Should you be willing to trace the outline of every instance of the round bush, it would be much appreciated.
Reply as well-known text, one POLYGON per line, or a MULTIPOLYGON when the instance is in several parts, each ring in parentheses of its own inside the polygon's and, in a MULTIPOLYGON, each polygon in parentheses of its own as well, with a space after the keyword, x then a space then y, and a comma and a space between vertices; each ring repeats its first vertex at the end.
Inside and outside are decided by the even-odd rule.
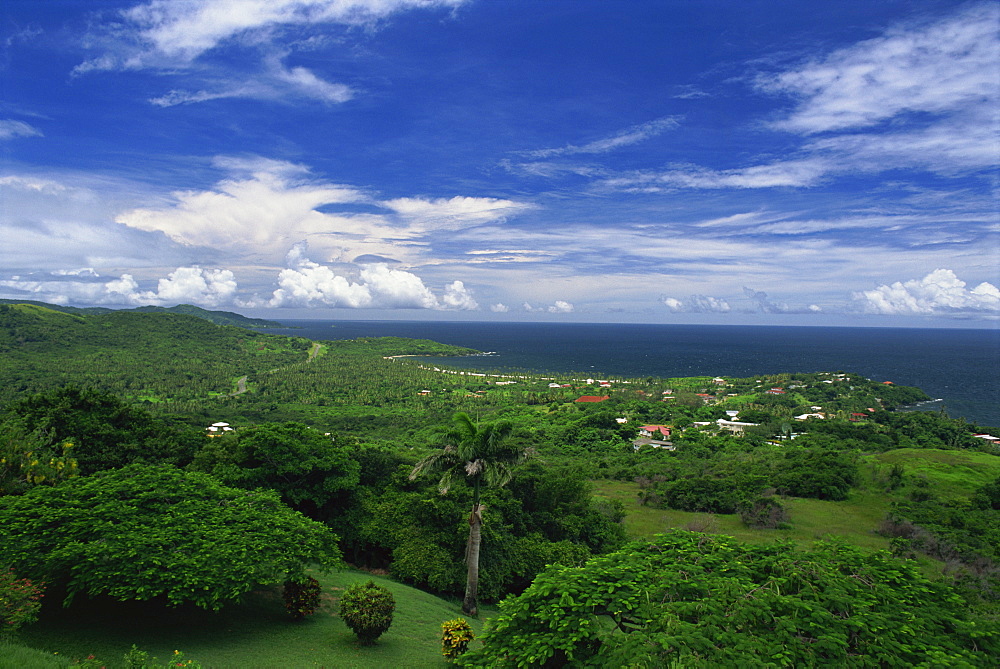
POLYGON ((321 598, 321 587, 318 581, 309 575, 298 581, 291 580, 284 582, 283 597, 286 609, 294 620, 299 620, 314 613, 320 604, 321 598))
POLYGON ((370 645, 391 626, 395 604, 394 598, 389 590, 370 581, 365 583, 352 585, 345 590, 340 602, 340 614, 345 623, 353 630, 363 645, 370 645))

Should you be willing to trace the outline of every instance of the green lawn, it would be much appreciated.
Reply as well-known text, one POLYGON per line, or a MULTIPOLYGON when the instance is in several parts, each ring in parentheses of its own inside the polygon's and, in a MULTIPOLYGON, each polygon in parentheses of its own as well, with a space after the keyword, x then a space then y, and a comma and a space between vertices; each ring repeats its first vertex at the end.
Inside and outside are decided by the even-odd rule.
MULTIPOLYGON (((23 629, 20 635, 22 644, 64 657, 80 659, 92 655, 109 667, 118 667, 122 656, 133 644, 162 660, 168 659, 176 648, 205 667, 268 668, 328 667, 333 668, 444 667, 451 666, 440 655, 441 622, 462 616, 459 601, 449 602, 419 590, 368 573, 345 571, 318 577, 323 587, 323 610, 303 621, 293 622, 284 611, 278 589, 255 592, 245 602, 213 613, 190 607, 172 609, 148 603, 122 603, 106 601, 81 602, 63 610, 52 601, 39 622, 23 629), (335 613, 338 594, 344 587, 369 578, 390 589, 397 602, 392 628, 372 647, 361 647, 353 634, 335 613)), ((495 607, 481 607, 480 620, 468 619, 477 634, 486 616, 495 614, 495 607)))

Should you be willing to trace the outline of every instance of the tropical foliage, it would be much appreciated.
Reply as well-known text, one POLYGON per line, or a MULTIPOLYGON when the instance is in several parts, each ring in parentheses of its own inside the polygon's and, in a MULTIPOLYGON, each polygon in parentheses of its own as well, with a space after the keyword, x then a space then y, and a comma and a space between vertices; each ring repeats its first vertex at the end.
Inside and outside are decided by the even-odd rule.
POLYGON ((227 488, 208 475, 184 472, 168 465, 133 465, 67 481, 55 487, 36 487, 23 495, 0 498, 0 564, 11 564, 19 574, 63 587, 67 603, 78 595, 107 595, 118 600, 146 600, 159 597, 173 605, 189 602, 206 609, 217 609, 260 584, 272 584, 298 578, 313 563, 327 569, 337 566, 340 555, 333 532, 284 506, 273 492, 227 488))
POLYGON ((389 590, 370 580, 364 583, 355 584, 344 591, 340 601, 340 616, 356 635, 362 645, 371 645, 391 627, 395 608, 395 600, 389 590))
POLYGON ((459 660, 465 666, 516 667, 541 666, 628 666, 632 667, 693 666, 913 666, 923 664, 939 666, 987 666, 1000 650, 1000 628, 995 620, 972 619, 961 598, 947 585, 926 579, 913 563, 902 562, 883 552, 868 553, 844 544, 820 542, 808 551, 796 551, 791 545, 749 546, 730 538, 678 531, 656 537, 655 541, 632 543, 612 554, 596 557, 581 567, 555 567, 541 574, 522 595, 503 601, 500 614, 491 624, 481 647, 459 660))

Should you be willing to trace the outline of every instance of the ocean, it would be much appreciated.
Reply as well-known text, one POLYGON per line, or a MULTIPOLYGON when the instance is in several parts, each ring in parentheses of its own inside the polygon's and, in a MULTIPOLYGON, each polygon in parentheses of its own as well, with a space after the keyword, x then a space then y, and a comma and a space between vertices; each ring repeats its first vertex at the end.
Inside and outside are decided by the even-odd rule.
POLYGON ((945 329, 627 324, 580 324, 412 321, 282 320, 289 328, 266 331, 318 340, 350 339, 374 336, 395 336, 427 339, 489 352, 489 356, 449 359, 448 364, 455 367, 569 373, 593 377, 753 376, 758 374, 833 371, 857 373, 871 379, 919 387, 936 400, 918 408, 933 410, 944 408, 949 415, 987 426, 1000 426, 1000 329, 945 329))

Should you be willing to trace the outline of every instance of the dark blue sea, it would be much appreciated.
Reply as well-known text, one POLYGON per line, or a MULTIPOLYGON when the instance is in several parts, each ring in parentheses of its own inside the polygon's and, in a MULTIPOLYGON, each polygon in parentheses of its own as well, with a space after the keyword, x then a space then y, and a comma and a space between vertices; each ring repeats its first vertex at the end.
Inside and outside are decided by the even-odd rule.
POLYGON ((395 336, 427 339, 493 353, 488 357, 449 359, 449 366, 490 369, 514 369, 583 374, 594 377, 670 377, 708 375, 743 377, 761 374, 830 371, 856 372, 870 379, 920 387, 937 401, 920 408, 937 411, 943 406, 949 415, 983 425, 1000 426, 1000 329, 943 329, 621 324, 580 324, 390 321, 329 321, 281 320, 291 328, 267 331, 319 340, 346 339, 373 336, 395 336))

